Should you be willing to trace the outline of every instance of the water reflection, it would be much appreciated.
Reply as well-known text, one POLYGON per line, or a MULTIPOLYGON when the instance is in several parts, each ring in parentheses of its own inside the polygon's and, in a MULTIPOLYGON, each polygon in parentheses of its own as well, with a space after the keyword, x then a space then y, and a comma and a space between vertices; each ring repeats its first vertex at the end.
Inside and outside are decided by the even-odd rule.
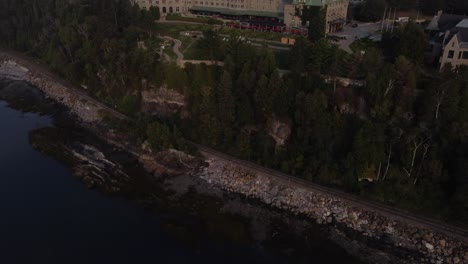
POLYGON ((261 205, 234 195, 228 195, 220 199, 189 192, 177 200, 168 199, 164 192, 150 194, 142 193, 134 196, 131 201, 118 196, 108 196, 87 188, 70 174, 70 170, 54 159, 34 150, 28 142, 28 134, 31 130, 52 125, 50 117, 20 112, 7 107, 5 102, 0 101, 0 119, 2 123, 0 134, 0 248, 2 263, 232 263, 359 263, 352 259, 341 249, 325 239, 319 228, 302 219, 287 216, 282 212, 269 210, 261 205))

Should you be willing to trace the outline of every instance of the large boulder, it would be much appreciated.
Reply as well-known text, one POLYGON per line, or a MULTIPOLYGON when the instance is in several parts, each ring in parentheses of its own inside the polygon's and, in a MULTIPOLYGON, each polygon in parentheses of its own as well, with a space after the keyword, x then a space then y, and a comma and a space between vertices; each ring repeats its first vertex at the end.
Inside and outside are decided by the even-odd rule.
POLYGON ((273 119, 270 123, 269 132, 270 136, 275 140, 276 144, 276 146, 283 146, 289 138, 291 133, 291 128, 287 121, 281 121, 277 119, 273 119))

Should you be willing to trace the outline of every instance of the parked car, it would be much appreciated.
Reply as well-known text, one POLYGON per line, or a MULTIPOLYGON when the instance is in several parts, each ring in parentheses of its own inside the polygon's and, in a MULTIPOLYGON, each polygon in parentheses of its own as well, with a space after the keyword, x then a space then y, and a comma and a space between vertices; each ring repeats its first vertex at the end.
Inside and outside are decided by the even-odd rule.
POLYGON ((327 36, 327 40, 328 39, 334 42, 339 42, 339 37, 335 36, 327 36))
POLYGON ((359 24, 355 23, 351 25, 352 28, 356 28, 359 26, 357 25, 359 24))

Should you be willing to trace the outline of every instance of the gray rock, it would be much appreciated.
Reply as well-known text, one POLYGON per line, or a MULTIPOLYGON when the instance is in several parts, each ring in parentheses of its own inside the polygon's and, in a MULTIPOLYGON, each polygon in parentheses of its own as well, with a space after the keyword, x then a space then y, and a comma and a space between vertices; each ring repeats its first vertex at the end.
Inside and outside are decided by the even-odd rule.
POLYGON ((439 241, 440 246, 443 248, 446 246, 446 241, 443 239, 439 241))
POLYGON ((428 243, 425 243, 425 247, 430 251, 434 250, 434 246, 428 243))

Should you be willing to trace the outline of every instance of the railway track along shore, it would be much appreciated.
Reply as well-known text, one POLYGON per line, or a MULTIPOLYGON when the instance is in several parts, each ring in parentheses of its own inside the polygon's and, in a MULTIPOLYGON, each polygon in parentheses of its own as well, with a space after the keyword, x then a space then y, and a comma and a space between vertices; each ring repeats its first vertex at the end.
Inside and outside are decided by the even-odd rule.
MULTIPOLYGON (((357 196, 334 189, 326 187, 279 172, 268 168, 262 167, 251 162, 240 160, 205 146, 192 142, 188 142, 192 145, 197 148, 202 155, 206 157, 212 157, 254 172, 263 174, 272 179, 295 188, 300 188, 326 195, 330 197, 339 199, 353 206, 359 207, 382 215, 397 220, 402 221, 413 226, 428 229, 462 241, 468 245, 468 230, 463 228, 444 223, 437 220, 415 214, 411 212, 379 203, 367 200, 357 196)), ((89 95, 81 89, 64 80, 56 75, 51 73, 47 67, 40 64, 35 63, 33 59, 17 52, 0 48, 0 59, 5 58, 9 58, 30 71, 40 75, 65 87, 73 94, 89 101, 107 111, 115 117, 126 120, 131 120, 131 118, 106 105, 89 95)))

